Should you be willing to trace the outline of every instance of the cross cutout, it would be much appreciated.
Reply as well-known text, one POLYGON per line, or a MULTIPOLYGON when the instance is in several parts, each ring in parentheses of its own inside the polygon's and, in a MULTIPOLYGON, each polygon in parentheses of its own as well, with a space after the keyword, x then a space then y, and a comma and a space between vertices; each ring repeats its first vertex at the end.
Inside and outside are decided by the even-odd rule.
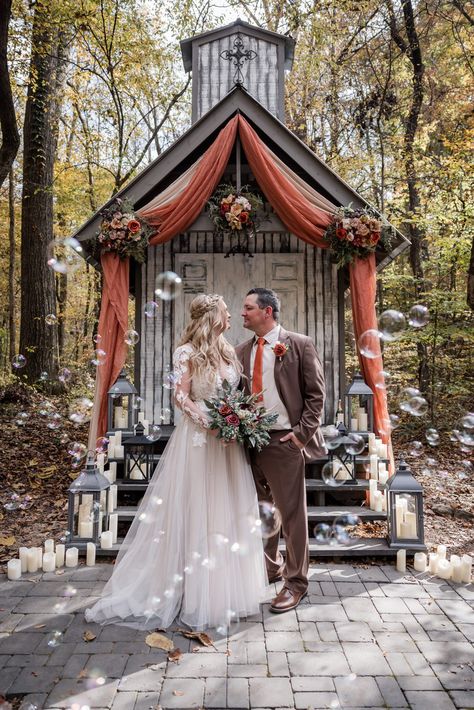
POLYGON ((227 61, 231 61, 236 68, 233 79, 235 85, 243 85, 244 81, 242 70, 245 61, 250 61, 257 57, 257 53, 250 49, 244 49, 244 43, 239 31, 233 44, 234 50, 225 50, 220 53, 220 57, 227 61))

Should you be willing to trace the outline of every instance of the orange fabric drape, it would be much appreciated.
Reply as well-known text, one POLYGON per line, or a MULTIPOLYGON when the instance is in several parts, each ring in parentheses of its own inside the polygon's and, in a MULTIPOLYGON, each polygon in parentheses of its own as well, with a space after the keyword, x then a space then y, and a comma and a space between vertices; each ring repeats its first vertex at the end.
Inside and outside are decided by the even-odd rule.
MULTIPOLYGON (((219 183, 229 159, 238 130, 247 159, 260 188, 285 226, 298 237, 315 247, 328 248, 322 237, 331 219, 331 215, 310 202, 294 183, 290 182, 276 163, 267 147, 247 121, 239 114, 227 123, 204 155, 188 184, 172 201, 160 206, 147 205, 136 213, 159 231, 151 239, 149 244, 162 244, 187 229, 197 218, 219 183)), ((106 364, 100 366, 96 388, 100 403, 100 416, 96 433, 102 436, 106 429, 107 391, 116 379, 126 359, 126 345, 123 338, 127 327, 128 301, 128 261, 120 261, 114 254, 103 254, 102 259, 104 274, 104 286, 98 332, 102 335, 101 348, 107 352, 106 364)), ((375 307, 375 287, 376 279, 375 256, 371 254, 368 259, 357 260, 350 268, 352 307, 356 339, 366 330, 377 327, 375 307)), ((375 426, 386 442, 390 439, 387 426, 388 416, 385 392, 375 386, 375 380, 382 370, 382 357, 372 360, 360 358, 362 372, 367 383, 374 392, 374 412, 375 426)))
MULTIPOLYGON (((125 342, 125 334, 128 328, 129 263, 128 259, 122 260, 115 254, 107 252, 101 255, 101 261, 103 272, 103 285, 101 306, 98 329, 101 339, 97 346, 106 353, 104 363, 98 366, 96 388, 100 404, 97 424, 96 435, 103 436, 107 429, 107 392, 116 380, 125 362, 127 353, 127 346, 125 342)), ((90 440, 96 436, 90 436, 89 449, 94 442, 90 440)))

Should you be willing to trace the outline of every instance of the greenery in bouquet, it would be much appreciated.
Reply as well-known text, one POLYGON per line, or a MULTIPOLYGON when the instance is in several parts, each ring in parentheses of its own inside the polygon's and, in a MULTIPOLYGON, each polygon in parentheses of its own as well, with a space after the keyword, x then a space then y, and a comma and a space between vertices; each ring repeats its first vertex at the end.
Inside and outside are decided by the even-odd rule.
POLYGON ((350 263, 356 258, 364 258, 376 250, 378 244, 388 251, 390 247, 392 230, 391 226, 384 223, 374 211, 369 209, 353 209, 349 206, 340 208, 335 214, 331 223, 327 228, 324 237, 329 243, 331 251, 338 266, 340 267, 350 263))
POLYGON ((237 442, 260 451, 270 440, 270 428, 277 419, 278 414, 270 414, 259 402, 258 395, 245 395, 241 390, 234 390, 228 382, 224 380, 220 396, 205 401, 211 421, 210 429, 218 429, 218 437, 227 442, 237 442))
POLYGON ((253 193, 245 185, 238 191, 234 185, 226 184, 220 184, 208 202, 209 213, 218 233, 244 235, 248 237, 254 237, 260 224, 258 217, 258 211, 263 209, 263 201, 260 195, 253 193))
POLYGON ((95 246, 98 255, 102 252, 114 252, 122 259, 133 257, 136 261, 141 263, 145 261, 149 238, 154 230, 143 220, 134 215, 132 202, 118 198, 100 213, 102 218, 99 231, 96 237, 95 246))

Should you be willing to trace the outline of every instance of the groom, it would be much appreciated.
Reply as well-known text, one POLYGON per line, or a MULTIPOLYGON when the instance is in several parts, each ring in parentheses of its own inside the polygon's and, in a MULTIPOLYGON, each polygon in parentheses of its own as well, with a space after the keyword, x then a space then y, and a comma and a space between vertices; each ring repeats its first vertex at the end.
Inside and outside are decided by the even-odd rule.
POLYGON ((264 288, 253 288, 247 293, 242 312, 243 326, 256 334, 251 339, 237 346, 236 351, 243 366, 244 388, 247 393, 262 393, 262 402, 266 409, 279 414, 273 427, 270 443, 259 452, 252 451, 251 460, 259 501, 267 501, 275 505, 281 514, 283 536, 286 544, 286 564, 279 550, 279 530, 268 539, 265 552, 269 582, 284 580, 284 586, 271 604, 271 611, 281 613, 294 609, 307 594, 309 556, 305 480, 305 461, 325 454, 325 447, 320 428, 325 390, 322 366, 312 340, 305 335, 288 332, 278 324, 280 303, 274 291, 264 288))

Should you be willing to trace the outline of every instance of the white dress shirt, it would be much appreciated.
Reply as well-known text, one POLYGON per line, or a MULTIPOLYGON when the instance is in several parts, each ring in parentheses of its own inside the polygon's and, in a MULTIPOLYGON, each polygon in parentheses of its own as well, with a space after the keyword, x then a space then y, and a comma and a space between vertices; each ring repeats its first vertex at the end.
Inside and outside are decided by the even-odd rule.
MULTIPOLYGON (((277 325, 264 336, 265 341, 263 352, 263 405, 270 413, 278 413, 278 418, 271 428, 274 430, 292 430, 287 410, 280 397, 276 386, 274 374, 275 362, 275 355, 272 348, 279 340, 280 330, 280 325, 277 325)), ((250 367, 250 375, 252 380, 258 336, 255 336, 254 343, 251 350, 250 367)))

